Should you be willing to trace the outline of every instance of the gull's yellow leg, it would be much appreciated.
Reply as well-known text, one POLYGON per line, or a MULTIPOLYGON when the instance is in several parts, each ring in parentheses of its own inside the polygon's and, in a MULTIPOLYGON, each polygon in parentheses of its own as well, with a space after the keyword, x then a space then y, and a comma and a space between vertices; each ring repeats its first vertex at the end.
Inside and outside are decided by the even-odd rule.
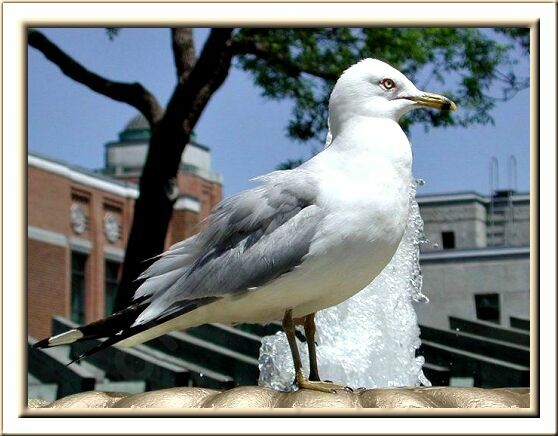
POLYGON ((334 383, 315 381, 309 381, 304 375, 300 355, 296 341, 295 330, 295 325, 292 316, 292 309, 286 309, 282 325, 287 337, 293 360, 295 371, 295 379, 299 389, 307 389, 330 393, 332 393, 338 390, 345 390, 344 386, 333 384, 334 383))
POLYGON ((304 324, 304 329, 308 347, 310 372, 309 377, 309 381, 320 381, 318 370, 315 337, 316 327, 314 319, 315 317, 315 312, 306 316, 304 324))

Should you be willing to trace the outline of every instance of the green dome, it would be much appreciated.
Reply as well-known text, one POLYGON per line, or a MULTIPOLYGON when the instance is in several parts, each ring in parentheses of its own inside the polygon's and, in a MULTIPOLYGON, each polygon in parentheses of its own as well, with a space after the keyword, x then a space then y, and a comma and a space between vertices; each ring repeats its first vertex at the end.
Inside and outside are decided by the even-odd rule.
POLYGON ((119 135, 120 141, 141 140, 149 140, 151 133, 150 127, 148 121, 142 114, 138 114, 128 122, 123 131, 119 135))
MULTIPOLYGON (((120 141, 135 141, 140 140, 149 141, 151 135, 151 131, 150 126, 146 118, 140 113, 139 113, 129 121, 122 132, 120 132, 119 137, 120 141)), ((192 132, 190 137, 191 141, 195 142, 196 138, 195 132, 192 132)))

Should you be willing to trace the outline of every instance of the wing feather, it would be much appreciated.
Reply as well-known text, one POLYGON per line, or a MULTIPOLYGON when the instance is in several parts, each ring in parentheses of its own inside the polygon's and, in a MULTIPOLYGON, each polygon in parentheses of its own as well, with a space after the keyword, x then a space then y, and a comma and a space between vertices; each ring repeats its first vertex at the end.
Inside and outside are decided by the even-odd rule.
POLYGON ((222 201, 205 221, 206 227, 197 235, 174 245, 144 272, 141 277, 147 279, 136 291, 135 298, 148 297, 149 304, 134 324, 143 324, 155 319, 171 307, 176 307, 200 299, 215 298, 261 286, 288 272, 301 263, 308 251, 323 212, 316 203, 317 185, 312 176, 302 169, 275 172, 258 179, 262 185, 222 201))

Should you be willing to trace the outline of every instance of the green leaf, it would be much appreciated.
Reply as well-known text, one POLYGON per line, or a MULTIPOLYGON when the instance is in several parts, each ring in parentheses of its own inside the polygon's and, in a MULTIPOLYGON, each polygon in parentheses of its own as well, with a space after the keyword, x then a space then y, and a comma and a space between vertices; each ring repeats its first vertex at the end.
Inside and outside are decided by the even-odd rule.
POLYGON ((364 58, 373 57, 386 61, 403 72, 421 88, 441 93, 455 100, 460 110, 455 113, 428 111, 415 111, 400 121, 406 131, 413 125, 421 124, 426 128, 436 128, 457 125, 463 126, 492 123, 491 113, 496 101, 509 99, 519 91, 529 86, 529 77, 519 77, 513 69, 519 57, 529 53, 529 28, 476 29, 472 28, 344 28, 274 29, 241 29, 236 36, 239 41, 258 44, 265 49, 266 56, 246 53, 238 56, 238 66, 251 74, 263 96, 274 100, 287 99, 295 103, 287 128, 288 137, 304 142, 322 139, 327 129, 327 110, 329 95, 337 78, 347 67, 364 58))

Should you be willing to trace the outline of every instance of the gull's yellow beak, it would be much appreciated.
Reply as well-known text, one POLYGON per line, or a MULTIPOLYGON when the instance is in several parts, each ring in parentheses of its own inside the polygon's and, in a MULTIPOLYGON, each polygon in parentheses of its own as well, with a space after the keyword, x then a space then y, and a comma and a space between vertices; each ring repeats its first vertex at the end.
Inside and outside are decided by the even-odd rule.
POLYGON ((455 103, 446 97, 437 94, 424 92, 418 96, 410 97, 405 97, 408 99, 416 102, 420 105, 425 107, 429 107, 441 110, 456 111, 457 107, 455 103))

